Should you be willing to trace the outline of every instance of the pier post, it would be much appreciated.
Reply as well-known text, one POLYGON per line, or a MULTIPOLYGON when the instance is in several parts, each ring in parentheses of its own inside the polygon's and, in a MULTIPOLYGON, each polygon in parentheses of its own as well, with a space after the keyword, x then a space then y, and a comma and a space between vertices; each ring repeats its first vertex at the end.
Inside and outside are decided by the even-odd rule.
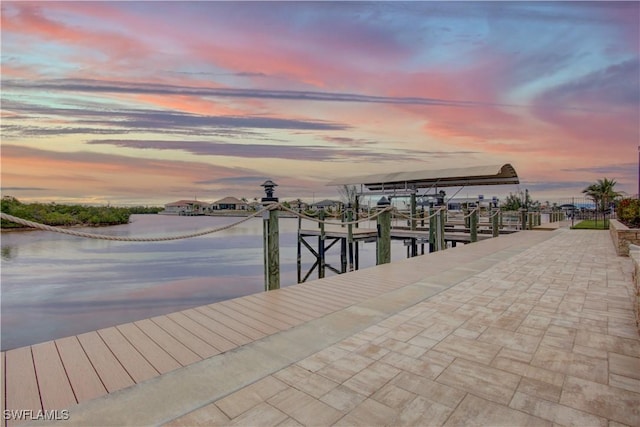
POLYGON ((534 218, 535 212, 531 212, 529 213, 528 214, 528 230, 532 230, 534 226, 534 218))
POLYGON ((436 236, 437 244, 437 250, 442 250, 446 249, 445 232, 446 214, 446 210, 444 206, 440 206, 439 211, 437 216, 437 232, 436 236))
POLYGON ((277 209, 269 210, 268 235, 268 263, 269 261, 268 270, 269 275, 268 284, 268 290, 280 289, 279 244, 279 212, 277 209))
POLYGON ((320 229, 320 235, 318 238, 318 253, 319 257, 318 264, 318 278, 325 278, 325 223, 324 225, 325 214, 324 210, 321 206, 318 213, 318 217, 320 221, 319 225, 320 229))
POLYGON ((429 213, 429 253, 435 252, 437 250, 436 245, 436 235, 437 225, 438 221, 436 220, 436 216, 430 208, 429 213))
POLYGON ((470 228, 470 218, 468 205, 464 207, 463 208, 464 222, 465 228, 470 228))
MULTIPOLYGON (((378 216, 377 225, 377 260, 376 265, 388 263, 391 261, 391 250, 390 246, 391 238, 391 211, 384 211, 378 216)), ((384 210, 390 206, 389 200, 384 196, 378 201, 377 206, 379 210, 384 210)))
POLYGON ((492 211, 492 237, 499 237, 499 218, 500 212, 498 209, 494 208, 492 211))
MULTIPOLYGON (((266 251, 265 260, 267 265, 265 267, 265 291, 280 289, 279 247, 279 232, 278 215, 279 213, 277 209, 270 209, 263 223, 264 227, 264 236, 266 251)), ((269 179, 262 184, 267 197, 262 198, 262 203, 265 207, 273 204, 278 203, 278 198, 273 197, 274 187, 278 185, 269 179)))
POLYGON ((301 262, 301 228, 302 218, 301 216, 302 212, 302 208, 299 203, 298 208, 299 217, 298 215, 298 224, 297 247, 297 283, 301 283, 302 279, 301 262))
MULTIPOLYGON (((415 231, 417 227, 417 221, 416 217, 417 213, 416 192, 414 189, 411 193, 410 198, 411 221, 410 228, 411 231, 415 231)), ((418 255, 417 250, 417 241, 415 237, 411 239, 411 257, 414 257, 418 255)))
POLYGON ((470 221, 470 242, 477 242, 478 238, 477 239, 478 227, 478 222, 479 208, 477 207, 471 211, 469 219, 470 221))
POLYGON ((521 208, 519 209, 520 213, 520 224, 521 230, 526 230, 527 226, 527 210, 523 208, 521 208))
MULTIPOLYGON (((348 251, 348 271, 354 271, 354 250, 353 245, 354 247, 353 230, 353 224, 347 224, 348 232, 348 237, 347 241, 348 251)), ((353 221, 353 208, 350 202, 347 206, 347 222, 350 223, 353 221)))

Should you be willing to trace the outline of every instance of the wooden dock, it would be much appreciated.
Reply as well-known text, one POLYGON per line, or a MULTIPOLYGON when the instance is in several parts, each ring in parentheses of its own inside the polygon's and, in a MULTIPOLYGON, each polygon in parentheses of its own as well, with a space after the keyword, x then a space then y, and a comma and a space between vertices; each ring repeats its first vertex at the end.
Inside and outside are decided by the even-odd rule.
MULTIPOLYGON (((405 228, 391 228, 391 238, 396 240, 417 239, 428 241, 429 235, 428 229, 412 230, 405 228)), ((370 228, 353 228, 352 232, 354 241, 375 241, 377 234, 377 230, 370 228)), ((462 231, 457 231, 445 232, 445 240, 450 242, 469 243, 471 242, 470 234, 462 231)), ((324 232, 326 238, 331 238, 344 239, 348 237, 348 232, 346 228, 338 227, 327 227, 324 232)), ((300 229, 300 235, 304 237, 319 237, 321 233, 319 229, 300 229)), ((491 238, 491 235, 483 234, 478 234, 478 240, 491 238)))
MULTIPOLYGON (((283 423, 333 425, 376 424, 411 425, 427 416, 434 424, 475 422, 487 425, 505 424, 540 425, 563 424, 640 425, 640 340, 632 322, 630 261, 615 255, 607 232, 558 230, 554 232, 527 231, 349 273, 12 350, 1 353, 2 411, 36 411, 70 409, 64 425, 275 425, 283 423)), ((6 425, 21 424, 13 418, 6 425)))

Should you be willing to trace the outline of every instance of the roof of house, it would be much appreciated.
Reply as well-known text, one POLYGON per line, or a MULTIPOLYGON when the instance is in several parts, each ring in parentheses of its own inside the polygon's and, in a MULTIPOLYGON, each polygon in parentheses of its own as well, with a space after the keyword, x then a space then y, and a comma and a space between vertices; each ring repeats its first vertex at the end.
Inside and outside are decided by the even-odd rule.
POLYGON ((337 201, 326 199, 313 204, 315 206, 332 206, 336 205, 340 203, 340 201, 337 201))
POLYGON ((240 205, 247 204, 247 203, 241 200, 234 197, 226 197, 224 198, 212 203, 217 205, 222 204, 233 204, 240 205))
POLYGON ((180 200, 178 201, 165 204, 165 206, 175 206, 194 205, 208 205, 209 203, 204 201, 192 200, 180 200))

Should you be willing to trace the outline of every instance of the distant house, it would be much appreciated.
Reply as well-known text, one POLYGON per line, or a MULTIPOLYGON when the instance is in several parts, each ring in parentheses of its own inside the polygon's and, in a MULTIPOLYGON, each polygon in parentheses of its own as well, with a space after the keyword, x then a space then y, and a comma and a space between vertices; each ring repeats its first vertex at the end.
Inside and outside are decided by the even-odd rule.
POLYGON ((308 209, 308 204, 300 200, 293 200, 288 202, 287 202, 291 209, 294 210, 303 210, 303 211, 308 209))
POLYGON ((213 211, 220 210, 247 210, 249 205, 245 202, 234 197, 226 197, 213 203, 210 206, 213 211))
POLYGON ((339 208, 342 204, 342 202, 333 200, 329 200, 327 199, 313 204, 312 206, 316 209, 323 208, 321 209, 330 210, 339 208))
POLYGON ((180 200, 175 202, 169 203, 164 205, 165 209, 164 211, 160 212, 160 214, 173 215, 183 215, 187 216, 200 215, 204 215, 209 209, 209 203, 203 201, 191 200, 180 200))

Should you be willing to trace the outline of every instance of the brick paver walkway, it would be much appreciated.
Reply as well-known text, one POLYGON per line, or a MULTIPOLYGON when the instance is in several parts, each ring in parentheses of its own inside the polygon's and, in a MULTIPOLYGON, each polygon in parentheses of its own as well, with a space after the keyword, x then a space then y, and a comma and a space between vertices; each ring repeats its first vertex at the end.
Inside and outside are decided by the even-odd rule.
MULTIPOLYGON (((318 425, 396 426, 429 425, 495 425, 640 426, 640 338, 634 323, 630 259, 616 256, 608 232, 563 230, 548 232, 551 238, 494 253, 472 266, 461 281, 457 275, 424 277, 405 292, 432 290, 409 305, 316 352, 264 371, 270 373, 256 376, 244 386, 206 398, 204 387, 192 386, 209 371, 192 366, 175 372, 174 393, 195 393, 204 404, 175 411, 161 422, 169 426, 241 425, 252 426, 318 425)), ((269 355, 295 353, 296 341, 290 339, 279 341, 277 335, 262 343, 254 343, 261 352, 256 357, 249 346, 216 365, 229 376, 237 375, 246 366, 265 363, 269 355)), ((122 396, 107 396, 96 413, 96 404, 76 414, 76 422, 89 422, 94 415, 117 411, 115 404, 128 400, 127 389, 122 396)), ((132 393, 153 395, 155 387, 167 386, 158 381, 136 386, 132 393)), ((148 408, 140 408, 138 413, 129 414, 128 424, 146 424, 148 408)), ((305 331, 302 324, 298 344, 304 346, 304 338, 314 340, 313 330, 305 331)), ((366 316, 374 303, 351 310, 366 316)), ((375 304, 387 303, 381 296, 375 304)))

